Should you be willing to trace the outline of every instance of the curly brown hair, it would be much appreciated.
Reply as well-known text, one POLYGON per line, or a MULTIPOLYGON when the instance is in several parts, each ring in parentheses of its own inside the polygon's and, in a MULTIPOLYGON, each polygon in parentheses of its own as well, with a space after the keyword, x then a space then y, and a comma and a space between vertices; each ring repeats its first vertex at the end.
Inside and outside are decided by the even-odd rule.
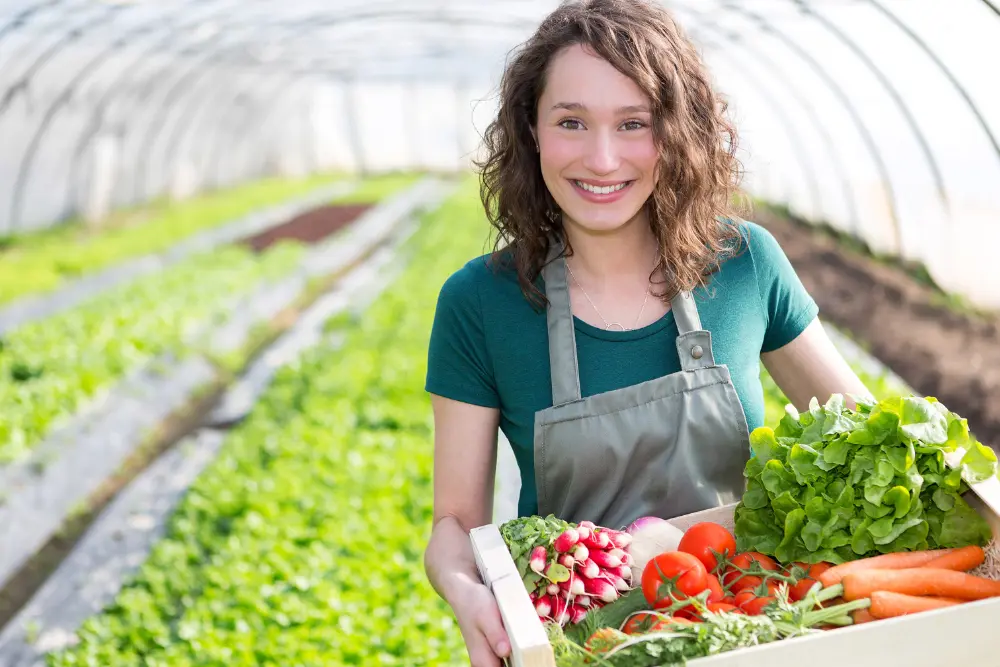
MULTIPOLYGON (((484 136, 485 159, 475 163, 482 170, 480 194, 489 221, 498 233, 492 260, 513 261, 524 296, 538 305, 547 301, 535 284, 549 252, 550 230, 561 230, 556 204, 543 181, 532 132, 537 122, 537 109, 551 59, 563 49, 579 44, 593 51, 638 85, 652 103, 653 131, 659 154, 657 183, 645 206, 650 225, 662 251, 654 275, 662 271, 667 280, 660 297, 667 301, 680 291, 692 290, 716 270, 724 258, 737 252, 742 237, 737 227, 719 221, 736 217, 745 201, 739 188, 742 167, 736 158, 737 132, 725 116, 727 105, 712 88, 707 71, 696 50, 669 12, 660 4, 638 0, 584 0, 564 3, 546 18, 508 63, 500 85, 500 106, 497 118, 488 126, 484 136)), ((566 238, 566 254, 573 253, 566 238)))

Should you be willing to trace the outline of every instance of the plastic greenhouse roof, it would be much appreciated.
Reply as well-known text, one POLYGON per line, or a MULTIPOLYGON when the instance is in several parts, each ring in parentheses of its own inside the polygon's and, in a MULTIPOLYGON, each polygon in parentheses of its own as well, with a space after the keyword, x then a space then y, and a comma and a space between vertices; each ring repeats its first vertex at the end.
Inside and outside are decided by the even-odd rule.
MULTIPOLYGON (((457 140, 418 129, 440 120, 445 87, 458 105, 490 95, 505 57, 557 3, 551 0, 281 0, 35 0, 0 1, 0 233, 45 226, 78 210, 102 159, 121 171, 142 161, 143 180, 115 186, 111 202, 119 205, 176 189, 184 169, 193 169, 193 188, 244 178, 268 160, 302 170, 304 143, 329 145, 327 165, 406 165, 444 141, 459 151, 410 165, 453 163, 472 149, 476 132, 459 113, 447 129, 457 140), (191 155, 230 129, 232 117, 219 109, 247 109, 247 127, 264 129, 242 156, 211 156, 216 166, 210 177, 191 155), (373 108, 394 105, 420 107, 395 142, 409 141, 409 156, 385 157, 395 143, 370 137, 398 119, 372 122, 373 108), (314 129, 311 139, 290 138, 291 96, 308 101, 313 126, 336 115, 341 128, 314 129), (49 195, 55 182, 71 184, 60 197, 49 195)), ((983 247, 1000 247, 1000 90, 994 70, 1000 59, 1000 0, 666 0, 702 50, 741 130, 749 189, 806 218, 825 221, 868 242, 875 250, 922 260, 942 284, 959 285, 980 302, 1000 301, 1000 283, 976 286, 971 268, 991 261, 983 247)))

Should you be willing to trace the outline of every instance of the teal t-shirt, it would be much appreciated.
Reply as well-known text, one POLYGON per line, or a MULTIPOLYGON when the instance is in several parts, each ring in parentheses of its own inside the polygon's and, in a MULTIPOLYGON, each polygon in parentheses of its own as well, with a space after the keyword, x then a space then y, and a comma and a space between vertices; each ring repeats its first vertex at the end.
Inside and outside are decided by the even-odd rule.
MULTIPOLYGON (((498 270, 485 255, 472 260, 450 276, 440 291, 429 346, 426 391, 455 400, 500 409, 500 427, 510 442, 520 470, 522 484, 518 509, 521 517, 537 513, 533 447, 534 413, 552 406, 546 313, 529 303, 520 290, 514 270, 498 270)), ((728 367, 751 431, 764 421, 764 399, 760 376, 760 354, 780 348, 797 337, 818 314, 818 306, 804 288, 782 249, 766 229, 750 221, 738 223, 745 242, 742 253, 725 261, 704 287, 693 292, 703 327, 711 332, 715 361, 728 367)), ((634 331, 604 331, 576 318, 575 326, 582 396, 610 391, 681 371, 675 343, 678 331, 671 312, 658 321, 634 331)))

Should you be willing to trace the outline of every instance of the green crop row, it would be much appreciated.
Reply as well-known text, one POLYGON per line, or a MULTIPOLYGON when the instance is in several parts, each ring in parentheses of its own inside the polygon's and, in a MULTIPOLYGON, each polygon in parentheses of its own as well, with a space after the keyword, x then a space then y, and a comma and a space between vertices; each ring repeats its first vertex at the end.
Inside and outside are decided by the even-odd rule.
POLYGON ((432 513, 432 427, 429 404, 422 389, 427 341, 438 289, 448 275, 481 247, 485 224, 479 227, 475 188, 470 185, 425 217, 406 247, 406 271, 360 319, 335 318, 348 337, 340 351, 322 347, 307 352, 300 361, 281 370, 247 420, 229 435, 218 458, 202 473, 172 516, 167 534, 112 605, 81 627, 78 646, 48 657, 50 666, 117 666, 142 664, 150 667, 338 665, 467 665, 464 643, 450 613, 426 582, 421 553, 428 540, 432 513))
MULTIPOLYGON (((43 293, 58 289, 65 280, 96 271, 116 263, 147 254, 164 251, 181 240, 194 234, 232 221, 263 207, 276 205, 343 179, 335 176, 315 176, 299 180, 267 179, 177 202, 157 202, 141 208, 117 212, 96 229, 72 222, 29 236, 5 239, 0 248, 0 304, 31 294, 43 293)), ((379 200, 383 193, 395 190, 411 181, 415 176, 408 174, 391 174, 363 182, 357 191, 346 196, 341 203, 359 203, 379 200)))
MULTIPOLYGON (((67 311, 14 329, 0 340, 0 464, 21 458, 56 425, 130 372, 164 353, 181 354, 192 346, 191 335, 206 322, 225 315, 228 306, 237 297, 248 293, 263 279, 273 279, 291 272, 301 258, 302 245, 285 241, 259 256, 240 246, 228 246, 190 258, 166 270, 120 286, 67 311)), ((363 183, 358 191, 342 199, 351 202, 373 202, 410 183, 410 178, 390 177, 363 183)))

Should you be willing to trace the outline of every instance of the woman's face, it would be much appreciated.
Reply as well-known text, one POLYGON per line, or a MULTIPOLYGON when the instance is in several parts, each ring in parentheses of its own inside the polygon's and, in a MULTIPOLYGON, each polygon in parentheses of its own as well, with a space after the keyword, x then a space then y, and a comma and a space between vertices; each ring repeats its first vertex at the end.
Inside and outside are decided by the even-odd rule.
POLYGON ((537 133, 542 174, 547 187, 563 213, 565 224, 578 226, 593 232, 609 232, 624 226, 636 217, 653 191, 658 157, 651 126, 652 119, 647 98, 635 83, 607 62, 577 44, 561 51, 550 64, 546 85, 539 102, 537 133))

